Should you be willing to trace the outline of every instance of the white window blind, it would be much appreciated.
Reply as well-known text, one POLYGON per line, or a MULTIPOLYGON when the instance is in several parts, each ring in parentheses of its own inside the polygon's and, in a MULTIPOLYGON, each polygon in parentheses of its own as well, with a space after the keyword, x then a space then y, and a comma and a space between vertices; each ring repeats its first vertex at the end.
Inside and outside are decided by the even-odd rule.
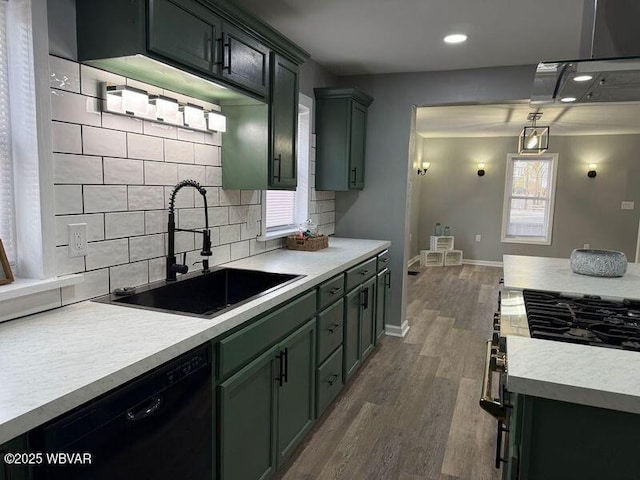
POLYGON ((9 81, 7 35, 7 13, 8 3, 4 0, 0 0, 0 237, 10 263, 15 265, 15 226, 14 185, 13 166, 11 157, 9 95, 9 81))
POLYGON ((295 224, 295 209, 296 191, 267 190, 266 193, 266 218, 265 225, 267 229, 280 228, 293 225, 295 224))

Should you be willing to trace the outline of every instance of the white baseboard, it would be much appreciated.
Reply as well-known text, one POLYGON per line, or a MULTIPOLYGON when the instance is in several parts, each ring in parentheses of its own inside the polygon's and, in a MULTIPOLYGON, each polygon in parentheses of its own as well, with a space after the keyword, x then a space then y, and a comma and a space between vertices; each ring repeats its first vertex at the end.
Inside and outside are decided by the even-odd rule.
POLYGON ((470 259, 463 259, 463 264, 475 265, 482 266, 499 267, 503 267, 503 262, 495 261, 476 260, 470 259))
POLYGON ((420 255, 417 255, 408 261, 407 268, 409 268, 415 263, 420 261, 420 255))
POLYGON ((410 328, 406 319, 400 327, 393 325, 385 325, 385 333, 387 336, 400 337, 402 338, 406 336, 410 328))

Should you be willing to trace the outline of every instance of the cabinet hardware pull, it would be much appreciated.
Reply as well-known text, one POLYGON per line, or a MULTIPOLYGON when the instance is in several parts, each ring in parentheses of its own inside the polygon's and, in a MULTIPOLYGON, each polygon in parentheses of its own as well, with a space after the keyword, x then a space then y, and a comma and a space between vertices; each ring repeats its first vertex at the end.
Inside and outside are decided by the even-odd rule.
POLYGON ((288 348, 285 348, 284 351, 284 383, 288 383, 288 348))
POLYGON ((328 386, 333 386, 339 377, 339 375, 337 374, 333 374, 327 381, 327 383, 330 385, 328 386))
POLYGON ((280 181, 281 179, 281 172, 282 158, 281 160, 282 155, 278 153, 278 157, 274 157, 274 164, 277 160, 278 164, 277 175, 275 173, 275 168, 274 171, 274 175, 273 173, 274 180, 280 181))
POLYGON ((387 284, 386 287, 390 289, 391 287, 391 272, 387 272, 386 276, 387 280, 387 284))
POLYGON ((353 178, 351 182, 354 185, 356 185, 357 179, 357 167, 354 167, 351 171, 353 174, 353 178))
POLYGON ((223 43, 222 50, 222 71, 226 70, 230 75, 231 71, 231 50, 230 39, 227 43, 223 43), (225 57, 225 48, 226 48, 227 54, 225 57), (225 59, 226 57, 227 62, 226 66, 225 64, 225 59))
POLYGON ((363 276, 367 275, 369 272, 368 268, 363 270, 358 273, 363 276))
POLYGON ((361 305, 365 311, 368 307, 369 303, 369 288, 366 288, 362 293, 362 300, 361 305))
POLYGON ((281 351, 280 352, 276 357, 279 361, 279 376, 274 379, 278 382, 280 387, 282 387, 284 383, 284 353, 285 352, 281 351))
POLYGON ((389 258, 382 258, 381 261, 383 263, 387 263, 389 260, 389 258))
POLYGON ((333 323, 328 329, 328 330, 330 333, 334 333, 340 326, 341 328, 341 324, 337 323, 333 323))
POLYGON ((342 288, 340 287, 336 287, 332 289, 328 292, 332 295, 334 295, 342 290, 342 288))
POLYGON ((153 397, 149 405, 145 408, 143 408, 137 412, 133 412, 132 410, 128 410, 126 414, 127 421, 139 421, 149 417, 159 410, 162 402, 160 397, 153 397))

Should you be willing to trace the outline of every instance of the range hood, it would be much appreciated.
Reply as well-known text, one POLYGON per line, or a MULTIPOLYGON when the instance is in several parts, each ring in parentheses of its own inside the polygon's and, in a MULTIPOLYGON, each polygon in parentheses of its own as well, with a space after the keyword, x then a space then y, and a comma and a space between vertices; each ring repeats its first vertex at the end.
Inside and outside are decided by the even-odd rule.
POLYGON ((583 16, 583 31, 581 45, 581 53, 584 59, 541 62, 537 67, 531 99, 532 104, 562 103, 563 99, 572 103, 621 102, 640 101, 640 29, 638 25, 640 18, 640 0, 585 0, 585 8, 583 16))

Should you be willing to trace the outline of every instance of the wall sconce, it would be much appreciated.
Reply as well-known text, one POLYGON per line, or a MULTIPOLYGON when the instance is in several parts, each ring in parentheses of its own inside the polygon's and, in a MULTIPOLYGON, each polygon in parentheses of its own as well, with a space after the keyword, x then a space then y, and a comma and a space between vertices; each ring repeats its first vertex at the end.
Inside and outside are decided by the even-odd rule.
POLYGON ((595 178, 597 174, 597 164, 593 163, 589 163, 591 164, 588 164, 588 169, 587 176, 590 178, 595 178))
POLYGON ((477 164, 477 175, 481 177, 485 175, 485 163, 481 163, 483 162, 477 164))
POLYGON ((106 82, 102 84, 106 100, 103 103, 103 111, 115 114, 129 116, 180 127, 186 129, 204 132, 212 131, 217 132, 226 132, 226 117, 220 112, 213 110, 206 110, 201 106, 190 104, 181 105, 177 99, 162 95, 155 95, 149 96, 147 91, 124 85, 116 85, 106 82))
POLYGON ((420 175, 425 175, 427 171, 430 167, 430 162, 422 162, 422 169, 418 168, 417 170, 417 174, 420 175))

